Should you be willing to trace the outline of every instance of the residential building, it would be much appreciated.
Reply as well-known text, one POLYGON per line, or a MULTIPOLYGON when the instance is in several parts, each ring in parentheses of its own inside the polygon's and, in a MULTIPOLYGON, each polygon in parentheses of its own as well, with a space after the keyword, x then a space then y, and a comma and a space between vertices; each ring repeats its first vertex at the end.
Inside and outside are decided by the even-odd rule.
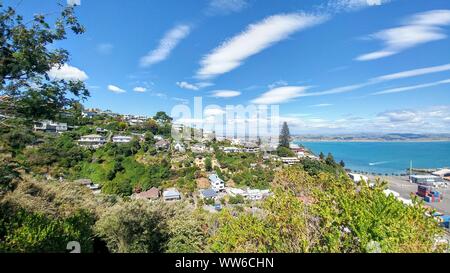
POLYGON ((161 140, 155 143, 155 147, 158 149, 162 150, 166 150, 169 149, 170 145, 170 142, 169 141, 162 139, 164 140, 161 140))
POLYGON ((186 150, 183 144, 179 142, 177 142, 174 146, 174 150, 179 152, 181 153, 185 153, 186 151, 186 150))
POLYGON ((39 121, 34 124, 34 131, 54 132, 55 133, 65 132, 68 130, 68 126, 67 123, 61 123, 55 122, 48 120, 42 120, 44 121, 39 121))
POLYGON ((89 118, 89 119, 93 118, 98 115, 98 113, 93 111, 83 111, 82 113, 82 117, 85 118, 89 118))
POLYGON ((235 197, 239 195, 249 200, 256 201, 261 200, 271 195, 272 194, 269 190, 265 190, 253 189, 247 188, 246 190, 235 188, 227 188, 226 191, 229 195, 235 197))
POLYGON ((114 136, 112 139, 113 143, 127 143, 131 142, 132 138, 131 136, 122 136, 118 135, 120 136, 114 136))
POLYGON ((169 188, 163 192, 163 197, 164 201, 172 201, 181 200, 181 195, 179 191, 177 189, 173 188, 169 188))
POLYGON ((211 186, 212 189, 217 192, 223 191, 225 188, 225 184, 223 180, 219 178, 216 174, 211 174, 209 177, 209 179, 211 186))
POLYGON ((224 147, 223 150, 226 153, 238 153, 242 152, 242 149, 241 148, 233 147, 224 147))
POLYGON ((200 194, 201 198, 206 199, 216 199, 218 195, 216 191, 212 189, 208 189, 200 191, 200 194))
POLYGON ((190 147, 192 148, 190 148, 193 153, 198 153, 196 154, 205 153, 208 151, 207 147, 203 144, 195 144, 190 147))
POLYGON ((134 195, 134 199, 151 200, 156 200, 160 198, 160 190, 154 187, 149 190, 144 192, 138 193, 134 195))
POLYGON ((100 193, 101 191, 101 186, 99 184, 95 184, 89 179, 80 179, 73 182, 83 185, 84 186, 85 186, 91 190, 96 194, 100 193))
POLYGON ((352 173, 348 173, 349 177, 356 183, 358 183, 362 181, 368 182, 369 180, 370 179, 366 176, 359 174, 352 173))
POLYGON ((293 165, 301 162, 300 161, 297 157, 281 157, 281 161, 285 164, 289 165, 293 165))
POLYGON ((81 146, 90 148, 94 148, 94 149, 98 148, 102 146, 106 143, 106 140, 104 136, 98 135, 92 134, 94 135, 90 135, 82 136, 80 140, 78 140, 78 144, 81 146))

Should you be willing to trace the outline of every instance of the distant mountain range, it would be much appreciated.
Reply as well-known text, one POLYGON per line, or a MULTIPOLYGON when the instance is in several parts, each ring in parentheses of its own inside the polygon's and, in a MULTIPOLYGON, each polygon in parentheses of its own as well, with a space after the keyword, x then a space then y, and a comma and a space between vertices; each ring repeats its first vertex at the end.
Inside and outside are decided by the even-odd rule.
POLYGON ((367 133, 359 133, 355 134, 347 134, 325 135, 314 134, 296 135, 292 138, 297 141, 450 141, 450 134, 425 134, 403 133, 391 133, 387 134, 367 133))

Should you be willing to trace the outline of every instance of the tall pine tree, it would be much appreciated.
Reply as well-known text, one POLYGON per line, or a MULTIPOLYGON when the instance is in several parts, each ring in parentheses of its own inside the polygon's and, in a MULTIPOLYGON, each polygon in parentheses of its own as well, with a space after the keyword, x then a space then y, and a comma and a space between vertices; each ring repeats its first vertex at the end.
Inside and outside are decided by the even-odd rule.
POLYGON ((285 123, 284 121, 281 132, 280 137, 279 147, 281 147, 290 148, 290 144, 291 138, 289 128, 286 121, 285 123))

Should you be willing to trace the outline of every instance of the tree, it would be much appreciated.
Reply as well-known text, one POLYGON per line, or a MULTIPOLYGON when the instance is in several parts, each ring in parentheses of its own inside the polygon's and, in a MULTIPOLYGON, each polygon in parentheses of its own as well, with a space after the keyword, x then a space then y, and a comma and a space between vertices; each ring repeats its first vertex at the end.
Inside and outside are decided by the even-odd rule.
POLYGON ((325 160, 326 164, 330 165, 331 166, 336 165, 336 163, 332 154, 330 153, 329 152, 325 160))
POLYGON ((324 160, 325 158, 325 156, 323 152, 321 152, 319 156, 320 160, 324 160))
POLYGON ((158 112, 156 114, 153 118, 155 121, 161 124, 164 124, 171 123, 173 119, 164 112, 162 111, 158 112))
POLYGON ((279 145, 280 147, 284 147, 289 149, 290 148, 290 144, 291 138, 289 128, 287 122, 284 122, 282 128, 280 136, 280 141, 279 145))
POLYGON ((0 111, 8 115, 24 118, 28 121, 45 118, 52 119, 66 108, 78 100, 87 98, 90 94, 81 80, 75 80, 51 79, 48 72, 53 69, 58 69, 65 65, 68 60, 69 54, 65 49, 52 49, 55 42, 66 39, 67 28, 76 34, 84 33, 84 28, 80 25, 74 14, 74 7, 67 7, 63 9, 53 28, 47 23, 44 15, 38 14, 29 22, 25 22, 22 16, 18 15, 12 7, 4 8, 0 2, 0 29, 1 33, 0 44, 0 95, 6 95, 9 99, 0 101, 0 111))
POLYGON ((344 167, 346 166, 344 161, 342 159, 339 164, 342 168, 346 168, 344 167))
POLYGON ((212 162, 210 157, 207 157, 205 160, 205 170, 208 172, 212 171, 212 162))

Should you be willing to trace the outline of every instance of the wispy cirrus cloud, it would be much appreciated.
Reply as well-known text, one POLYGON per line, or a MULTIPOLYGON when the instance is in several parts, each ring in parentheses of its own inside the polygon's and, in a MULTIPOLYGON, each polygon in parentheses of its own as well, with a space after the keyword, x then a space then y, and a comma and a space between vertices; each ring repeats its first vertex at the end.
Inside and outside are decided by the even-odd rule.
POLYGON ((209 15, 216 15, 220 14, 225 15, 227 14, 239 12, 248 7, 248 0, 210 0, 209 4, 206 10, 206 14, 209 15))
POLYGON ((290 101, 301 96, 309 87, 303 86, 286 86, 284 87, 280 87, 272 89, 264 93, 259 97, 250 101, 254 104, 259 104, 263 105, 276 104, 285 103, 290 101))
POLYGON ((114 45, 110 43, 100 43, 102 44, 98 44, 96 48, 97 52, 103 55, 107 55, 111 54, 114 48, 114 45))
POLYGON ((176 85, 181 88, 184 89, 196 91, 207 87, 214 86, 214 83, 208 82, 203 82, 191 83, 184 81, 179 81, 181 82, 176 82, 176 85))
POLYGON ((87 74, 83 71, 76 67, 68 65, 69 64, 64 64, 60 67, 56 66, 54 67, 48 72, 48 76, 53 79, 62 80, 75 81, 79 80, 80 81, 84 81, 88 79, 89 78, 87 74))
POLYGON ((228 40, 208 54, 200 61, 201 67, 197 72, 197 77, 203 79, 208 79, 231 71, 242 65, 243 62, 248 58, 259 53, 277 43, 288 38, 291 34, 324 22, 327 18, 327 16, 298 13, 293 13, 289 14, 281 14, 270 16, 259 22, 249 25, 246 30, 228 40))
MULTIPOLYGON (((321 96, 326 95, 330 95, 350 92, 361 89, 365 87, 385 82, 415 77, 431 74, 447 71, 450 71, 450 64, 446 64, 444 65, 436 66, 417 69, 410 70, 394 73, 372 78, 362 83, 338 87, 322 91, 316 92, 306 92, 299 95, 299 97, 321 96)), ((428 86, 420 85, 422 86, 418 88, 424 88, 428 86)), ((414 90, 413 88, 409 90, 414 90)), ((407 89, 403 91, 408 91, 407 89)), ((417 86, 415 89, 418 89, 417 86)))
POLYGON ((360 61, 369 61, 379 59, 398 54, 405 50, 427 43, 434 41, 442 40, 448 38, 442 26, 450 25, 450 10, 433 10, 413 15, 403 22, 402 26, 383 30, 369 36, 368 39, 381 41, 384 46, 381 50, 364 54, 357 57, 355 60, 360 61))
POLYGON ((233 90, 214 90, 216 91, 212 91, 212 96, 218 98, 229 98, 236 97, 241 95, 241 92, 233 90))
POLYGON ((319 108, 324 107, 328 107, 333 106, 333 104, 327 103, 323 103, 319 104, 312 105, 309 107, 317 107, 319 108))
POLYGON ((167 32, 164 36, 160 41, 158 47, 150 52, 145 56, 141 58, 140 63, 141 67, 148 67, 159 62, 163 61, 168 58, 171 53, 176 47, 179 43, 179 42, 185 38, 189 35, 191 30, 191 26, 185 24, 181 24, 176 26, 167 32))
POLYGON ((115 93, 119 94, 122 93, 126 93, 126 90, 123 89, 117 86, 113 85, 108 85, 107 89, 112 92, 115 93))
POLYGON ((371 95, 381 95, 397 93, 410 91, 427 88, 430 87, 438 86, 446 84, 450 84, 450 79, 448 79, 446 80, 438 81, 434 82, 416 85, 410 86, 401 87, 397 88, 393 88, 382 91, 376 92, 371 95))
POLYGON ((193 84, 183 81, 179 82, 176 82, 176 85, 181 88, 184 89, 192 90, 196 91, 200 89, 199 87, 193 84))

